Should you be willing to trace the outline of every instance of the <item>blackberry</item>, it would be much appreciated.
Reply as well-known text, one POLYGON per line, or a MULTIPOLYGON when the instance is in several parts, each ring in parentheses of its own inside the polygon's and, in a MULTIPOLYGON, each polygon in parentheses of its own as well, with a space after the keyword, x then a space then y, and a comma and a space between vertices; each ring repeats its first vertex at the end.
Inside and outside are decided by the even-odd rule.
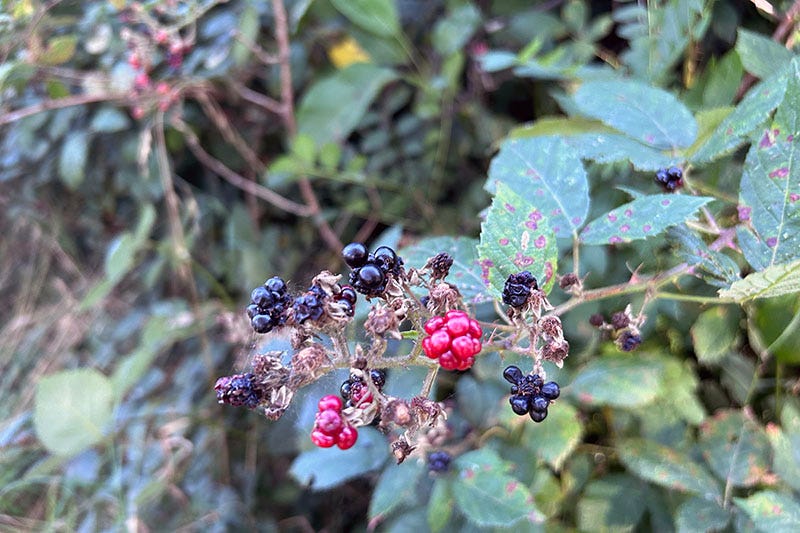
POLYGON ((393 249, 387 246, 378 247, 372 255, 372 259, 376 262, 384 273, 391 273, 395 275, 399 275, 401 266, 403 265, 403 261, 396 253, 393 249))
POLYGON ((544 411, 545 413, 549 405, 549 400, 543 396, 538 395, 533 397, 530 404, 531 406, 531 411, 537 411, 541 412, 544 411))
POLYGON ((605 322, 605 317, 600 313, 595 313, 589 317, 589 322, 592 326, 600 328, 605 322))
POLYGON ((387 279, 384 273, 376 264, 368 263, 362 267, 352 271, 349 278, 350 283, 352 284, 356 291, 371 297, 380 295, 385 291, 387 279))
POLYGON ((682 175, 682 170, 679 168, 674 166, 667 169, 662 169, 656 172, 655 180, 662 188, 665 192, 672 192, 683 186, 682 175))
POLYGON ((642 341, 641 336, 637 334, 633 334, 630 330, 624 330, 620 336, 617 341, 618 346, 622 351, 629 352, 634 350, 640 345, 642 341))
POLYGON ((543 396, 550 400, 554 400, 558 398, 560 394, 560 389, 559 385, 555 382, 551 381, 544 384, 541 388, 541 392, 543 396))
MULTIPOLYGON (((342 383, 340 387, 340 395, 346 401, 345 406, 347 407, 358 406, 362 404, 371 402, 373 398, 367 385, 360 376, 352 373, 347 380, 342 383)), ((386 374, 384 370, 378 369, 371 369, 370 376, 378 391, 381 391, 386 381, 386 374)))
POLYGON ((622 329, 626 327, 630 324, 630 320, 628 315, 624 311, 620 311, 612 314, 611 321, 612 326, 616 329, 622 329))
POLYGON ((315 322, 320 319, 324 312, 324 303, 327 295, 323 289, 317 285, 313 285, 306 293, 294 299, 293 305, 294 317, 296 323, 300 324, 310 319, 315 322))
POLYGON ((512 365, 505 368, 503 372, 503 376, 505 380, 514 385, 519 384, 523 378, 523 374, 521 370, 517 367, 512 365))
POLYGON ((510 275, 504 284, 504 288, 502 294, 502 299, 505 304, 517 308, 521 308, 526 304, 530 296, 530 291, 538 288, 537 279, 528 271, 523 271, 516 274, 510 275))
POLYGON ((346 264, 353 269, 358 268, 366 264, 368 256, 368 251, 365 245, 361 243, 354 242, 345 246, 342 252, 342 256, 346 264))
POLYGON ((546 409, 543 411, 536 411, 534 410, 530 411, 530 417, 533 421, 538 423, 543 421, 547 416, 547 411, 546 409))
POLYGON ((261 400, 261 395, 255 386, 255 375, 250 373, 222 377, 218 379, 215 385, 216 396, 219 403, 226 404, 233 406, 244 406, 252 409, 258 406, 261 400))
POLYGON ((546 418, 549 405, 551 401, 556 399, 560 394, 559 386, 554 382, 544 383, 542 378, 537 374, 532 374, 523 375, 521 370, 513 365, 506 368, 503 373, 504 379, 512 384, 509 402, 514 413, 521 416, 528 414, 536 422, 540 422, 546 418))
POLYGON ((449 273, 449 271, 455 261, 452 256, 445 252, 441 252, 429 260, 426 266, 429 266, 431 270, 431 275, 433 279, 444 279, 449 273))
POLYGON ((283 325, 286 319, 285 312, 292 303, 292 299, 287 293, 286 283, 281 278, 276 276, 268 280, 261 286, 255 288, 251 293, 251 301, 246 310, 247 315, 251 320, 251 325, 256 333, 267 333, 276 327, 283 325))
POLYGON ((510 404, 513 412, 521 416, 527 414, 529 411, 531 406, 530 401, 530 396, 524 395, 512 395, 509 399, 510 404))
POLYGON ((445 451, 435 451, 430 454, 428 458, 428 466, 430 472, 441 473, 448 471, 451 460, 451 456, 445 451))
POLYGON ((370 371, 370 376, 373 382, 378 389, 381 390, 385 384, 386 380, 386 371, 379 369, 374 369, 370 371))
POLYGON ((341 291, 339 297, 350 302, 350 303, 355 304, 357 299, 357 294, 355 290, 349 285, 341 286, 341 291))

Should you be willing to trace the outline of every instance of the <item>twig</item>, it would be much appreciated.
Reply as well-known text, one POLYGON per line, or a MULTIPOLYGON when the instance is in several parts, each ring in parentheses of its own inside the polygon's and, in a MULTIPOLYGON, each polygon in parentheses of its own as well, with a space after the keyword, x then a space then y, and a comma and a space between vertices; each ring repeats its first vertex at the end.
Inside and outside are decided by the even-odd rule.
POLYGON ((267 65, 273 65, 279 63, 278 57, 269 53, 256 43, 246 40, 242 34, 237 30, 233 30, 231 33, 235 40, 247 48, 252 53, 263 63, 267 65))
POLYGON ((46 111, 87 104, 96 102, 111 101, 125 102, 129 100, 128 96, 120 94, 105 93, 101 94, 84 94, 71 96, 50 100, 46 100, 39 103, 0 115, 0 126, 12 123, 36 114, 46 111))
MULTIPOLYGON (((272 0, 273 14, 275 21, 275 35, 278 47, 278 56, 280 68, 281 100, 283 109, 282 118, 290 138, 294 138, 297 133, 297 126, 294 111, 294 95, 292 85, 288 18, 283 0, 272 0)), ((307 177, 300 177, 299 182, 300 190, 306 204, 312 213, 312 217, 323 239, 331 250, 338 255, 343 246, 340 240, 323 217, 319 204, 310 182, 307 177)))
POLYGON ((232 86, 239 96, 245 100, 280 116, 284 115, 285 111, 281 103, 261 93, 252 90, 240 83, 233 83, 232 86))
POLYGON ((263 200, 280 209, 298 216, 307 217, 315 214, 308 206, 292 201, 265 187, 240 175, 212 156, 202 148, 197 137, 185 123, 177 119, 172 122, 177 130, 183 133, 190 149, 200 162, 231 184, 238 188, 263 200))

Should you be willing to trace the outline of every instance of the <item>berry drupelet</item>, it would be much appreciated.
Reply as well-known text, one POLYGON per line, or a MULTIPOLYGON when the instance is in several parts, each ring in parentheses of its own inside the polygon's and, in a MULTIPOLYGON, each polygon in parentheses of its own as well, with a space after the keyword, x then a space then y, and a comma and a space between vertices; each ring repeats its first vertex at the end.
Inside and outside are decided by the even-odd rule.
POLYGON ((672 192, 683 186, 682 175, 682 170, 679 168, 674 166, 667 169, 661 169, 656 172, 655 180, 662 188, 665 192, 672 192))
POLYGON ((246 310, 247 314, 251 321, 251 325, 256 333, 267 333, 276 327, 283 325, 286 319, 285 312, 292 303, 292 299, 288 293, 286 284, 281 278, 276 276, 268 280, 261 286, 255 288, 251 293, 251 301, 246 310))
POLYGON ((521 308, 527 303, 530 296, 530 291, 538 288, 537 279, 528 271, 523 271, 516 274, 510 275, 506 281, 504 287, 502 294, 502 299, 505 304, 517 308, 521 308))
POLYGON ((344 450, 353 446, 357 439, 358 433, 355 427, 348 424, 341 414, 342 402, 336 395, 327 395, 318 401, 318 412, 315 418, 315 424, 310 436, 312 441, 317 447, 327 448, 335 445, 344 450))
POLYGON ((261 400, 261 394, 255 384, 255 375, 251 373, 220 377, 216 382, 215 387, 217 399, 220 404, 227 404, 233 406, 244 406, 252 409, 258 406, 261 400))
POLYGON ((324 312, 324 303, 328 296, 320 286, 316 285, 312 285, 306 293, 295 298, 292 307, 293 307, 294 319, 296 323, 301 324, 309 319, 313 321, 319 320, 322 316, 324 312))
POLYGON ((354 288, 348 285, 343 285, 341 289, 340 293, 334 296, 334 300, 343 308, 346 315, 350 317, 353 317, 355 313, 355 306, 357 299, 357 294, 354 288))
POLYGON ((430 359, 438 359, 441 367, 447 370, 468 370, 473 364, 475 355, 481 351, 482 347, 481 342, 482 330, 478 322, 470 318, 464 311, 450 310, 443 316, 434 316, 425 323, 424 330, 429 335, 422 339, 422 349, 430 359))
POLYGON ((342 256, 345 262, 352 270, 348 280, 355 290, 369 297, 380 296, 385 291, 390 275, 396 277, 400 275, 403 262, 393 249, 387 246, 379 246, 371 255, 363 243, 350 243, 342 250, 342 256))
POLYGON ((620 350, 626 352, 630 352, 636 349, 642 342, 641 336, 632 332, 626 328, 618 337, 616 342, 620 350))
POLYGON ((538 374, 532 374, 524 375, 518 367, 512 365, 504 369, 503 376, 505 380, 512 384, 509 402, 514 413, 520 416, 528 414, 533 421, 538 423, 545 419, 551 402, 559 397, 560 389, 557 383, 552 381, 545 383, 538 374))
POLYGON ((434 451, 428 457, 428 468, 430 472, 441 473, 448 471, 450 466, 451 458, 450 454, 444 451, 434 451))
MULTIPOLYGON (((350 406, 361 407, 367 405, 373 401, 373 396, 368 386, 361 377, 355 374, 351 374, 348 380, 342 383, 340 390, 341 397, 346 401, 345 407, 352 407, 350 406)), ((381 391, 386 381, 386 371, 378 369, 372 369, 370 372, 370 377, 378 390, 381 391)))

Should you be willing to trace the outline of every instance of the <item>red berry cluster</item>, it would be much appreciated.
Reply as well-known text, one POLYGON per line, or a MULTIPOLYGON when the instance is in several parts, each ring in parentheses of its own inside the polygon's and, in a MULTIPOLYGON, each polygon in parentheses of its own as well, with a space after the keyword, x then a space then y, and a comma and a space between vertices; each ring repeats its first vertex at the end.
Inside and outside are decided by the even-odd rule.
POLYGON ((315 419, 315 424, 311 434, 311 440, 317 447, 328 448, 336 445, 343 450, 351 448, 356 442, 358 435, 356 428, 348 424, 341 415, 342 401, 337 395, 327 395, 318 401, 318 412, 315 419))
POLYGON ((428 336, 422 340, 422 346, 425 353, 431 359, 438 359, 441 367, 447 370, 467 370, 474 364, 474 357, 482 348, 481 341, 482 331, 478 322, 470 318, 464 311, 452 310, 442 316, 434 316, 425 323, 424 328, 428 336))

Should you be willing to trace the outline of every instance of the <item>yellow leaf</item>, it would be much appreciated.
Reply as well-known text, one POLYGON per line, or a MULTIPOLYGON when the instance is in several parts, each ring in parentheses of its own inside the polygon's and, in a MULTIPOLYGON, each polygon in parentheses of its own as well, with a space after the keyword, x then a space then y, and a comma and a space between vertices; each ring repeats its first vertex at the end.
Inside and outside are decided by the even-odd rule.
POLYGON ((352 37, 348 36, 341 40, 330 48, 329 47, 328 54, 331 61, 338 69, 342 69, 354 63, 369 63, 371 58, 368 53, 364 51, 352 37))

